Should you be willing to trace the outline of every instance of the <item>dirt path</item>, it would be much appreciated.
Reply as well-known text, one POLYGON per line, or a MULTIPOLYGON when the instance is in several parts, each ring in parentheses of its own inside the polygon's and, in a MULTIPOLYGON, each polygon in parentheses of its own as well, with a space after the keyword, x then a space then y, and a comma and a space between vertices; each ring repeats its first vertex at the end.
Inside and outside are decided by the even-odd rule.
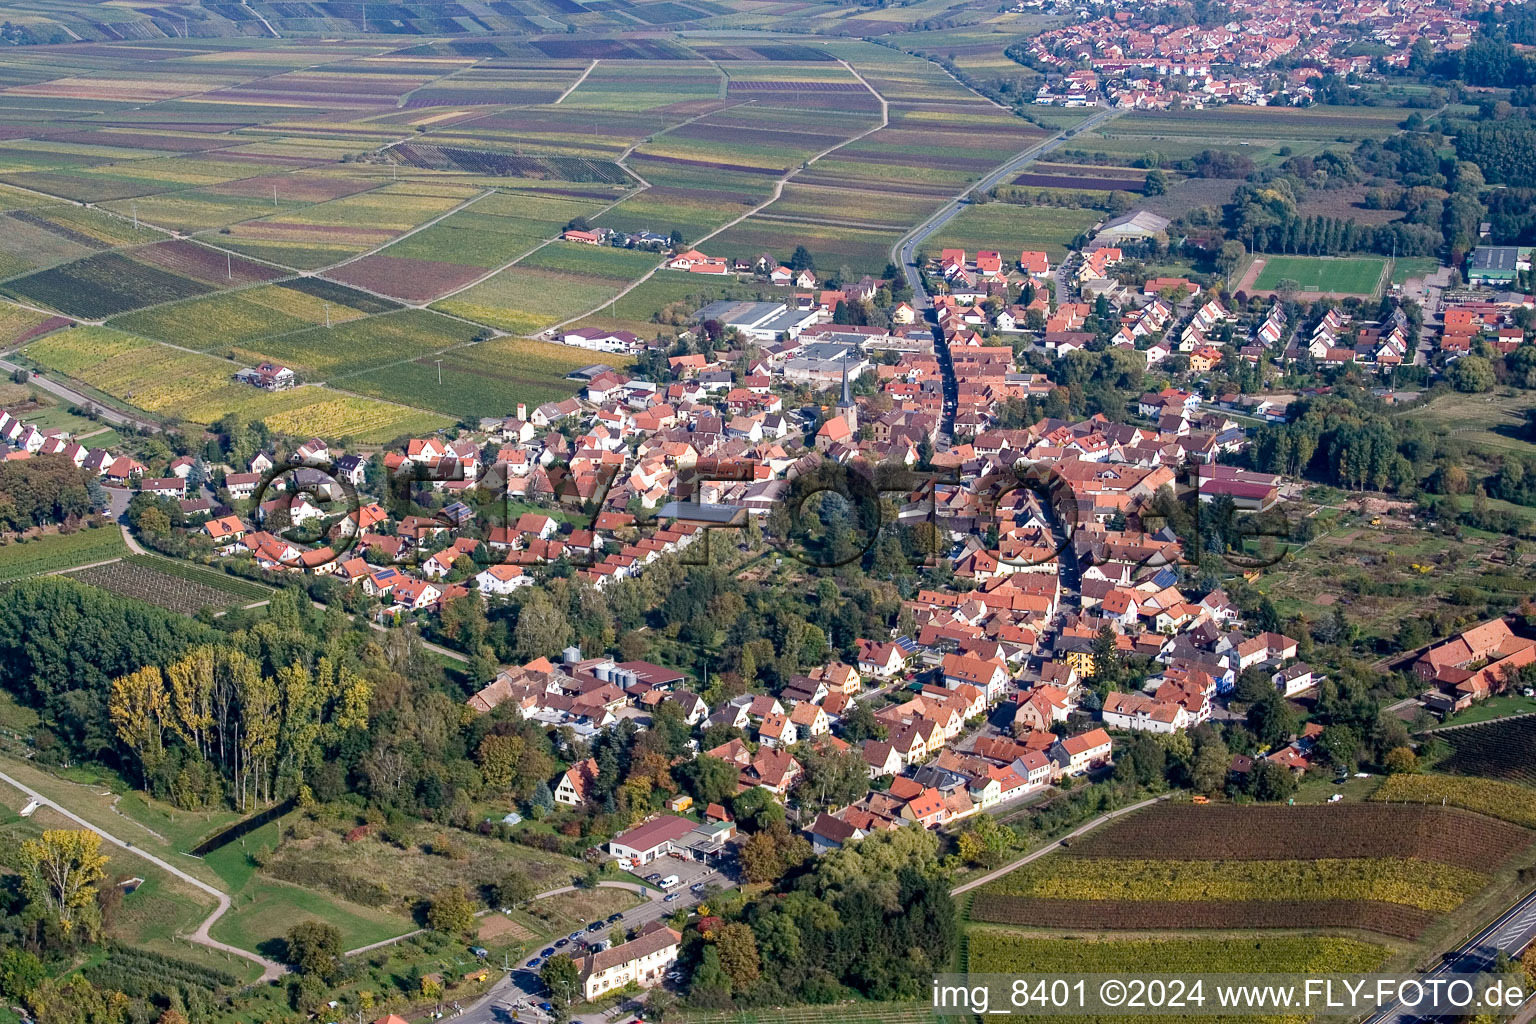
POLYGON ((1003 876, 1018 868, 1060 848, 1062 844, 1095 829, 1114 818, 1142 809, 1169 798, 1167 794, 1145 800, 1105 814, 1086 823, 1054 842, 988 873, 957 886, 951 892, 953 896, 957 896, 1003 876))
POLYGON ((249 960, 262 966, 263 972, 260 982, 268 982, 281 977, 289 971, 285 966, 253 953, 211 938, 208 931, 230 907, 230 899, 228 895, 156 856, 112 835, 4 772, 0 772, 0 779, 42 805, 48 807, 81 826, 101 836, 103 840, 119 847, 147 861, 178 879, 215 898, 218 904, 213 912, 203 920, 194 933, 184 937, 201 945, 249 960))

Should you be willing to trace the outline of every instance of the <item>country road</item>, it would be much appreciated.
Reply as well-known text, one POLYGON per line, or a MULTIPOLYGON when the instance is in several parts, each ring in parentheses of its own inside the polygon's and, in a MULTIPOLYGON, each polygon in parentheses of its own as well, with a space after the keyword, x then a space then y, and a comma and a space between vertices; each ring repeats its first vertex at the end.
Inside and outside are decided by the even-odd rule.
POLYGON ((119 838, 72 812, 4 772, 0 772, 0 779, 41 805, 46 806, 77 824, 98 834, 105 840, 145 860, 182 881, 214 897, 218 903, 213 912, 202 921, 194 933, 186 936, 190 941, 255 962, 263 968, 262 982, 274 980, 288 973, 285 966, 245 950, 211 939, 209 929, 230 907, 230 897, 223 892, 154 855, 119 838))

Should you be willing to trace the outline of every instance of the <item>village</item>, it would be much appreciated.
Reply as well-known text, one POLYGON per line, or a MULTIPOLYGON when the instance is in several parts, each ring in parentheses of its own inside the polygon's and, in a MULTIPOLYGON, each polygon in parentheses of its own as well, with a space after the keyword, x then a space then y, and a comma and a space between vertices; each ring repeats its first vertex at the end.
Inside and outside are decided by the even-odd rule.
POLYGON ((1229 4, 1223 24, 1176 25, 1160 17, 1161 7, 1118 10, 1042 33, 1028 42, 1023 58, 1049 74, 1034 98, 1036 104, 1086 108, 1106 99, 1110 106, 1135 109, 1195 109, 1224 104, 1301 106, 1314 101, 1316 81, 1327 75, 1366 75, 1377 69, 1378 58, 1388 68, 1405 68, 1417 43, 1440 52, 1468 46, 1478 26, 1466 3, 1418 1, 1385 8, 1368 4, 1343 4, 1326 8, 1309 2, 1229 4), (1389 49, 1379 58, 1360 51, 1362 41, 1389 49))

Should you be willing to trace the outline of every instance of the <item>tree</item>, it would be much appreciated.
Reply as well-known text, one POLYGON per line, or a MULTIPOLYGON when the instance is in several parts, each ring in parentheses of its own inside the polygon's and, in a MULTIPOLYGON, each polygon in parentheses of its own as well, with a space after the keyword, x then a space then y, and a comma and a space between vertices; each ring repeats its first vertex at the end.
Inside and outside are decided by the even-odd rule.
POLYGON ((427 914, 428 923, 432 929, 442 932, 464 934, 471 931, 475 924, 474 908, 464 891, 457 887, 448 887, 440 892, 431 902, 427 914))
POLYGON ((287 948, 286 955, 287 962, 304 974, 314 974, 329 984, 333 982, 340 966, 341 948, 341 934, 338 928, 331 924, 311 919, 294 925, 289 931, 286 937, 287 948))
POLYGON ((851 749, 839 750, 829 746, 820 749, 808 745, 800 754, 806 777, 797 791, 798 798, 808 809, 822 810, 844 807, 860 797, 868 790, 868 766, 861 753, 851 749))
POLYGON ((1384 759, 1384 765, 1390 774, 1405 774, 1417 771, 1417 757, 1412 748, 1407 746, 1398 746, 1388 751, 1384 759))
POLYGON ((538 887, 524 871, 514 869, 510 871, 495 884, 495 898, 499 906, 505 908, 515 908, 529 901, 538 894, 538 887))
POLYGON ((29 993, 46 979, 46 971, 41 961, 32 953, 19 948, 13 948, 0 955, 0 996, 13 1001, 24 1001, 29 993))
POLYGON ((1224 789, 1230 765, 1231 757, 1230 752, 1226 745, 1219 737, 1213 735, 1200 745, 1196 753, 1191 773, 1191 784, 1197 792, 1207 795, 1212 795, 1220 792, 1224 789))
POLYGON ((797 245, 787 266, 797 273, 803 270, 814 270, 814 260, 812 255, 804 245, 797 245))
POLYGON ((742 991, 756 982, 760 974, 760 957, 755 935, 748 925, 741 923, 731 923, 723 926, 718 933, 715 943, 721 966, 730 977, 735 990, 742 991))
POLYGON ((64 932, 70 931, 80 909, 94 905, 97 882, 103 877, 107 858, 100 853, 101 836, 91 830, 45 830, 39 839, 24 841, 20 847, 26 888, 30 898, 52 910, 64 932))
POLYGON ((1480 356, 1468 355, 1456 360, 1446 371, 1447 380, 1458 391, 1466 393, 1479 393, 1491 390, 1496 381, 1492 367, 1488 360, 1480 356))
POLYGON ((1147 196, 1153 196, 1164 195, 1167 190, 1168 178, 1164 171, 1154 168, 1145 175, 1143 194, 1147 196))
POLYGON ((45 979, 32 990, 26 1002, 36 1024, 122 1024, 130 1001, 122 992, 97 989, 83 976, 76 974, 64 980, 45 979))
POLYGON ((581 993, 580 972, 570 955, 559 953, 549 958, 540 970, 540 977, 549 991, 552 998, 568 1008, 581 993))
POLYGON ((1000 825, 990 814, 981 814, 973 820, 972 824, 960 835, 957 844, 957 852, 965 863, 989 867, 998 865, 1017 837, 1011 827, 1000 825))
POLYGON ((534 591, 521 607, 514 632, 514 638, 519 659, 528 660, 556 653, 565 647, 570 637, 570 630, 566 617, 542 591, 534 591))

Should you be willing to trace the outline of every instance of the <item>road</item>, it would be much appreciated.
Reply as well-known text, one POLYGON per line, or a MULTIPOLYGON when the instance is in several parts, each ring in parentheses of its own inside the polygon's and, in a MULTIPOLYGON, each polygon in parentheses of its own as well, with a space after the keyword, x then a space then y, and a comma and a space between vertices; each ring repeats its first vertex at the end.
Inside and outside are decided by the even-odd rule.
MULTIPOLYGON (((967 198, 973 192, 986 192, 1027 165, 1059 148, 1070 136, 1065 132, 1061 132, 1021 152, 974 183, 897 242, 891 253, 893 262, 900 266, 913 295, 912 306, 918 311, 931 316, 932 301, 923 285, 922 276, 916 260, 916 254, 925 241, 942 228, 970 203, 967 198)), ((940 431, 947 438, 952 437, 958 390, 948 349, 935 324, 935 352, 943 379, 943 414, 940 431)), ((1117 109, 1102 109, 1072 129, 1072 135, 1091 130, 1120 113, 1117 109)))
MULTIPOLYGON (((159 431, 159 425, 149 420, 133 417, 105 406, 100 402, 57 382, 41 376, 32 376, 28 384, 81 407, 92 406, 98 410, 101 419, 116 426, 128 425, 151 431, 159 431)), ((0 370, 8 374, 24 368, 8 360, 0 359, 0 370)))
MULTIPOLYGON (((1424 975, 1425 980, 1456 974, 1476 974, 1489 968, 1500 950, 1516 958, 1536 937, 1536 890, 1518 901, 1477 935, 1424 975)), ((1422 1020, 1453 1020, 1452 1016, 1424 1017, 1395 1003, 1367 1018, 1364 1024, 1409 1024, 1422 1020)))
POLYGON ((48 807, 79 825, 96 833, 104 840, 145 860, 178 879, 215 898, 217 905, 213 912, 201 922, 195 932, 184 937, 198 944, 243 958, 258 964, 263 967, 262 982, 273 981, 287 973, 287 967, 250 952, 212 939, 209 935, 209 929, 230 907, 230 899, 228 895, 156 856, 108 833, 97 825, 82 818, 4 772, 0 772, 0 779, 40 804, 48 807))

